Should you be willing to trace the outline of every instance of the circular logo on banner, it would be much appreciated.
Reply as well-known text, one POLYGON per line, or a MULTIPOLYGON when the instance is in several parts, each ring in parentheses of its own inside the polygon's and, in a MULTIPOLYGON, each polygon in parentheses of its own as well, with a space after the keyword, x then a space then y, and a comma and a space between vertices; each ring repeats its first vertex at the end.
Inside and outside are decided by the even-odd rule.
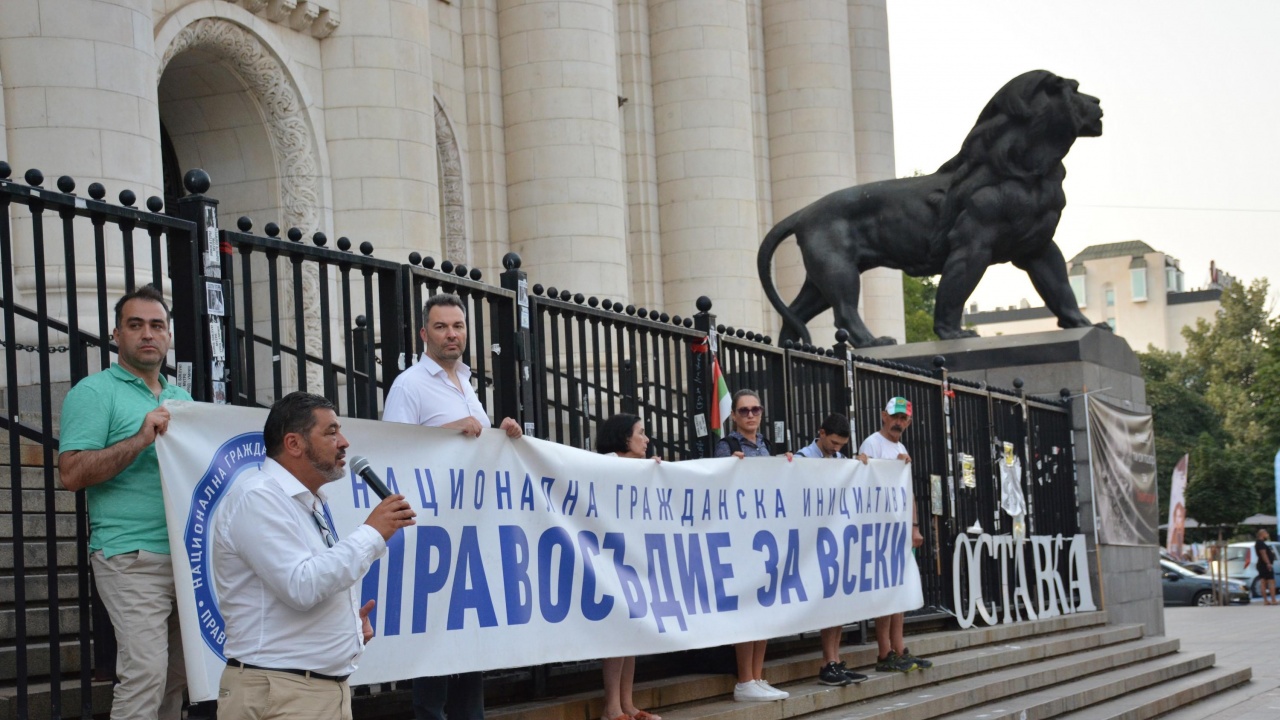
POLYGON ((192 589, 196 602, 196 608, 201 635, 206 645, 224 662, 223 648, 226 637, 224 620, 218 607, 211 569, 213 539, 211 519, 219 503, 238 477, 245 472, 258 469, 266 455, 262 432, 256 431, 239 435, 226 441, 215 451, 208 467, 198 481, 192 495, 184 536, 185 548, 191 570, 192 589))

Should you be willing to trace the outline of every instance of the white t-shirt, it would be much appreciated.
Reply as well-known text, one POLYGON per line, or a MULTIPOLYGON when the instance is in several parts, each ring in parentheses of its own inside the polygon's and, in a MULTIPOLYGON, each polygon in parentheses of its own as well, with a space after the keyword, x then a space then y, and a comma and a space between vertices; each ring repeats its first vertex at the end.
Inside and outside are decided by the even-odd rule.
POLYGON ((878 431, 864 440, 859 449, 859 453, 873 459, 897 459, 900 454, 909 454, 906 448, 902 443, 892 441, 878 431))

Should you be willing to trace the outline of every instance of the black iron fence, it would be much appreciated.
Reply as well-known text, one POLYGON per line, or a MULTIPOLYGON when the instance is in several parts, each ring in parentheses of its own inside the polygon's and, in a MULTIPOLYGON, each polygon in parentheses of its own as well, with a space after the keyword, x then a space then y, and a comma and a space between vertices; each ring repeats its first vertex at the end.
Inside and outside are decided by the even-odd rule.
MULTIPOLYGON (((46 693, 51 717, 88 716, 93 709, 92 650, 110 640, 103 620, 93 615, 84 496, 61 490, 55 471, 60 399, 74 382, 111 364, 111 305, 119 294, 147 281, 163 286, 174 307, 174 345, 168 372, 198 400, 264 406, 295 388, 324 393, 348 416, 376 418, 390 384, 421 352, 422 301, 438 292, 457 293, 467 306, 471 334, 463 360, 471 366, 479 397, 493 419, 517 418, 532 436, 589 448, 596 423, 621 410, 644 416, 655 452, 670 460, 707 457, 712 451, 710 353, 714 352, 731 389, 757 389, 766 408, 765 432, 778 447, 794 450, 809 443, 827 413, 845 412, 854 424, 854 443, 880 428, 880 408, 895 394, 911 399, 915 412, 905 441, 911 451, 915 495, 925 543, 918 555, 929 613, 951 609, 950 552, 956 534, 977 524, 992 534, 1010 531, 999 512, 995 464, 1009 441, 1021 459, 1032 533, 1073 535, 1078 529, 1069 414, 1066 405, 949 380, 943 368, 930 371, 854 357, 843 340, 831 349, 777 346, 762 334, 718 326, 707 298, 687 317, 528 283, 517 256, 509 254, 497 286, 485 283, 478 270, 413 254, 407 264, 373 257, 373 246, 312 234, 267 224, 259 236, 245 217, 234 230, 220 229, 206 174, 192 170, 183 181, 191 194, 167 210, 153 197, 142 211, 126 189, 112 205, 96 182, 80 197, 71 178, 60 178, 53 192, 34 169, 19 183, 0 162, 0 243, 5 411, 0 414, 0 443, 8 442, 9 485, 0 502, 9 533, 0 556, 0 686, 16 688, 17 717, 27 717, 31 693, 46 693)), ((576 688, 583 678, 560 665, 505 673, 494 693, 509 699, 576 688)), ((682 667, 669 661, 653 671, 682 667)))

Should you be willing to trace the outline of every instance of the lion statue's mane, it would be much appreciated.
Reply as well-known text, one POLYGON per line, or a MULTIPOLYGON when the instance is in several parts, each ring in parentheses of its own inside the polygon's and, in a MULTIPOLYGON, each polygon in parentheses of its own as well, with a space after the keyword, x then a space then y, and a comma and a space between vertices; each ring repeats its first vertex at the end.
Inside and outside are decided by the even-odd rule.
POLYGON ((1062 256, 1052 238, 1065 201, 1063 159, 1077 137, 1101 134, 1101 110, 1097 99, 1079 92, 1077 83, 1041 69, 1019 75, 1001 88, 983 109, 957 154, 932 174, 851 187, 826 196, 780 222, 766 236, 758 254, 758 270, 766 295, 784 318, 783 339, 811 340, 804 324, 829 306, 835 311, 837 327, 847 330, 854 345, 888 344, 891 338, 875 338, 861 321, 856 308, 860 272, 876 267, 894 267, 914 276, 941 274, 934 330, 944 339, 974 335, 960 327, 963 304, 988 265, 1008 261, 1027 271, 1048 307, 1057 315, 1062 328, 1092 325, 1080 312, 1071 293, 1062 256), (795 234, 809 276, 791 305, 784 305, 771 279, 771 260, 780 242, 795 234))

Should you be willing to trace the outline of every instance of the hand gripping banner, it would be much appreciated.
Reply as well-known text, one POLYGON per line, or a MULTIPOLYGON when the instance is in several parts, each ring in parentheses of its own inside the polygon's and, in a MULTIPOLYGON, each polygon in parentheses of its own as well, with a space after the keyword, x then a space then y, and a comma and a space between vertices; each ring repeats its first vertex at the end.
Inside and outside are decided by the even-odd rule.
MULTIPOLYGON (((348 453, 365 455, 393 492, 403 493, 417 512, 417 526, 398 532, 361 582, 362 600, 375 599, 375 633, 351 681, 355 684, 605 657, 660 653, 783 636, 919 608, 923 603, 920 578, 911 547, 911 475, 903 462, 764 458, 663 462, 609 457, 528 437, 512 441, 496 429, 471 439, 449 430, 344 418, 342 431, 351 443, 348 453)), ((262 463, 265 410, 170 401, 171 421, 158 446, 192 701, 214 699, 223 667, 224 628, 215 585, 219 559, 209 554, 220 500, 235 482, 262 463)), ((339 538, 360 525, 379 501, 359 477, 349 474, 324 488, 339 538)))

